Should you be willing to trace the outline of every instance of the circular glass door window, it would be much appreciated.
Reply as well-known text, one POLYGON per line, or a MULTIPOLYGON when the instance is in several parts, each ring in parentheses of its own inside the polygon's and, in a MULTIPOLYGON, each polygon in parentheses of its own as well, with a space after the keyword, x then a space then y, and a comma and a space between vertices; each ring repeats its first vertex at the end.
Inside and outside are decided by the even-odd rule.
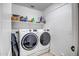
POLYGON ((23 48, 23 49, 28 50, 32 50, 37 44, 37 39, 38 39, 36 34, 32 33, 29 33, 25 35, 22 39, 21 44, 23 48))
POLYGON ((50 34, 48 32, 44 32, 40 37, 40 43, 44 46, 48 45, 50 41, 50 34))

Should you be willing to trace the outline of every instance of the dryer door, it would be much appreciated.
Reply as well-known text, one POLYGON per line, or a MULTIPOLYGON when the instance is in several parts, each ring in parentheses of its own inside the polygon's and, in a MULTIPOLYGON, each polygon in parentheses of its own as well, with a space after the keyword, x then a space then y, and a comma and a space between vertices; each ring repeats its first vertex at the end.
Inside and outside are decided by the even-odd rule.
POLYGON ((40 37, 40 43, 44 46, 48 45, 50 41, 50 34, 48 32, 44 32, 40 37))
POLYGON ((38 39, 36 34, 32 33, 29 33, 27 34, 22 38, 21 45, 23 48, 23 49, 28 50, 32 50, 35 46, 36 48, 37 43, 37 39, 38 39))

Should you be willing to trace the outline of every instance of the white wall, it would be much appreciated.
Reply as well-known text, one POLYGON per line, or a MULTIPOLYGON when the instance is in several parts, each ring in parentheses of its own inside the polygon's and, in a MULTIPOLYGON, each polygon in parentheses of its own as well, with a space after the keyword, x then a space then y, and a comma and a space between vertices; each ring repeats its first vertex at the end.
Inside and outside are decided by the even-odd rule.
POLYGON ((46 20, 46 26, 45 24, 44 28, 49 28, 52 36, 51 37, 51 42, 50 51, 51 53, 55 53, 57 55, 77 55, 77 44, 78 40, 77 42, 78 38, 77 39, 78 35, 77 32, 78 34, 78 28, 77 30, 78 22, 77 24, 78 19, 75 17, 79 16, 76 14, 78 13, 77 8, 75 4, 55 4, 51 6, 46 9, 44 13, 46 20), (73 52, 71 51, 71 47, 73 44, 76 48, 75 47, 75 52, 73 52), (74 14, 75 12, 75 16, 74 14))
POLYGON ((1 56, 6 55, 4 56, 11 55, 9 53, 11 49, 11 41, 10 43, 11 37, 11 4, 5 3, 6 4, 2 3, 4 4, 0 4, 0 55, 3 55, 1 56))
MULTIPOLYGON (((42 12, 38 10, 32 9, 31 8, 25 7, 24 6, 16 5, 16 4, 12 4, 12 14, 22 15, 21 16, 28 16, 28 19, 31 19, 32 17, 35 17, 35 22, 37 22, 39 17, 42 16, 42 12)), ((20 26, 20 28, 24 28, 25 27, 25 28, 33 28, 34 29, 36 28, 37 29, 37 28, 43 28, 43 24, 35 24, 35 23, 34 24, 30 24, 30 26, 29 26, 29 23, 28 24, 27 23, 20 23, 20 24, 23 24, 22 26, 20 26), (23 26, 23 25, 25 25, 23 26), (26 26, 27 25, 27 26, 26 26), (31 27, 30 27, 31 26, 31 27)), ((13 23, 13 28, 15 28, 15 29, 19 27, 17 26, 18 25, 13 23)))

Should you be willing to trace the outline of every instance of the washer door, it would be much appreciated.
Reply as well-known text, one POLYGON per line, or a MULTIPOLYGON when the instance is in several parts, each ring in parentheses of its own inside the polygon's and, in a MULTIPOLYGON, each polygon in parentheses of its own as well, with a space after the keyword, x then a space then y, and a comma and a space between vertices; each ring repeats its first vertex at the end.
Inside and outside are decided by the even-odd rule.
POLYGON ((29 33, 27 34, 22 38, 21 45, 23 48, 23 49, 28 50, 32 50, 37 44, 37 39, 38 39, 36 34, 32 33, 29 33))
POLYGON ((50 34, 48 32, 44 32, 40 37, 40 43, 44 46, 48 45, 50 41, 50 34))

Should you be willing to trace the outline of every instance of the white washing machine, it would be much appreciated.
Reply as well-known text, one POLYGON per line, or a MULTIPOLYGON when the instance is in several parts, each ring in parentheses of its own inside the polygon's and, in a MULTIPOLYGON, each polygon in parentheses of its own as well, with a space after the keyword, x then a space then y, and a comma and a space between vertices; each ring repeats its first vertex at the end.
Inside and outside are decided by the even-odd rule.
POLYGON ((49 29, 38 29, 38 34, 39 38, 38 36, 39 40, 39 44, 38 42, 39 47, 39 51, 35 54, 37 55, 40 55, 44 53, 49 52, 50 48, 50 43, 51 37, 49 29))
POLYGON ((39 49, 38 43, 39 39, 38 40, 37 30, 31 29, 20 29, 19 32, 19 37, 20 41, 19 39, 19 44, 20 48, 19 46, 20 50, 20 56, 27 56, 32 55, 38 51, 39 49))

